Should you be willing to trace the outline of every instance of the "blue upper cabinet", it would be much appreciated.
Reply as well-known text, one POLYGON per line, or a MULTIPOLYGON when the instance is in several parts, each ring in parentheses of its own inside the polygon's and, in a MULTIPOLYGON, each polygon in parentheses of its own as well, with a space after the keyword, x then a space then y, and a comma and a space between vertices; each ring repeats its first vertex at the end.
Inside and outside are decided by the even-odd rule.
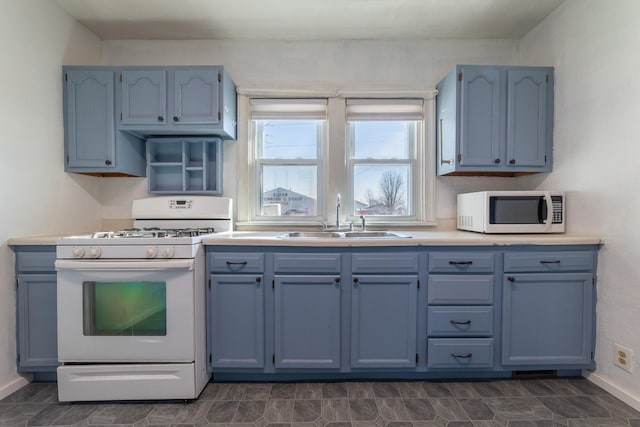
POLYGON ((438 175, 490 175, 513 176, 524 173, 549 172, 552 167, 553 111, 553 67, 521 67, 458 65, 437 86, 436 158, 438 175))
POLYGON ((65 171, 108 176, 144 176, 146 167, 143 142, 137 137, 118 133, 115 129, 115 105, 114 96, 115 70, 103 67, 63 67, 63 77, 64 93, 63 100, 65 132, 65 171))
POLYGON ((222 66, 202 66, 200 67, 138 67, 124 68, 119 71, 117 98, 116 103, 119 109, 117 124, 118 129, 139 136, 162 135, 212 135, 227 139, 236 139, 236 86, 222 66))

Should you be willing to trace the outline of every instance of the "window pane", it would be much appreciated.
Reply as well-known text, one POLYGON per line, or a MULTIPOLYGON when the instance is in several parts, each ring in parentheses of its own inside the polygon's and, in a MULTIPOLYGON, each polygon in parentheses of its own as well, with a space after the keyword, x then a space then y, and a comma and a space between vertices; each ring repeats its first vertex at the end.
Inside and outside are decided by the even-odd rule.
POLYGON ((318 130, 321 121, 317 120, 254 120, 258 145, 257 157, 265 159, 317 159, 318 130))
POLYGON ((84 281, 83 286, 83 306, 84 316, 83 323, 84 335, 91 336, 165 336, 167 330, 166 321, 167 315, 166 282, 100 282, 84 281))
POLYGON ((381 165, 359 164, 354 166, 354 215, 393 215, 404 216, 411 215, 411 209, 409 205, 410 181, 411 174, 409 165, 381 165))
POLYGON ((305 166, 271 165, 262 165, 262 189, 260 211, 260 215, 269 216, 317 216, 317 166, 313 165, 305 166))
POLYGON ((359 159, 408 159, 410 155, 410 122, 405 121, 358 121, 349 123, 353 130, 354 139, 353 144, 354 158, 359 159))

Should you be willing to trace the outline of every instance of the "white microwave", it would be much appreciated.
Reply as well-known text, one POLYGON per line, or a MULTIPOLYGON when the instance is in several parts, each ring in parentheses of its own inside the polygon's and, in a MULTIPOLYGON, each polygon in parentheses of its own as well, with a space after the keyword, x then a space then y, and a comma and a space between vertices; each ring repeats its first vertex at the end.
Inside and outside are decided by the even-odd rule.
POLYGON ((565 231, 565 193, 553 191, 485 191, 457 195, 457 229, 486 233, 561 233, 565 231))

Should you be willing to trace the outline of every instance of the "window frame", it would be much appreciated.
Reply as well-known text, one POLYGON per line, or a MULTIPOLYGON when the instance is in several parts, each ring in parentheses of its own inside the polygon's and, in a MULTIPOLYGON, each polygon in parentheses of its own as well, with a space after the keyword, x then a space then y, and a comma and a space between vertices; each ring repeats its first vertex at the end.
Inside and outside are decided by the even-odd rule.
MULTIPOLYGON (((316 98, 327 100, 322 152, 322 163, 318 185, 317 217, 291 216, 256 218, 254 214, 261 200, 257 196, 258 180, 254 146, 251 100, 260 98, 271 99, 293 98, 310 98, 311 91, 303 91, 298 94, 291 91, 272 91, 267 95, 259 92, 254 94, 242 91, 238 95, 238 115, 239 121, 238 140, 232 144, 230 155, 225 156, 225 162, 229 167, 225 168, 226 188, 236 195, 237 213, 235 225, 238 230, 279 229, 286 227, 311 226, 317 227, 322 223, 335 223, 335 202, 337 193, 341 193, 344 206, 354 206, 347 164, 346 96, 319 91, 316 98)), ((424 99, 421 131, 416 142, 416 159, 413 188, 413 217, 389 217, 373 216, 367 219, 368 226, 377 227, 415 228, 436 226, 436 190, 437 178, 435 174, 435 91, 390 93, 383 95, 400 99, 410 97, 424 99)), ((342 207, 341 219, 359 224, 359 216, 347 215, 342 207)), ((379 98, 381 91, 369 94, 358 92, 358 97, 379 98)))

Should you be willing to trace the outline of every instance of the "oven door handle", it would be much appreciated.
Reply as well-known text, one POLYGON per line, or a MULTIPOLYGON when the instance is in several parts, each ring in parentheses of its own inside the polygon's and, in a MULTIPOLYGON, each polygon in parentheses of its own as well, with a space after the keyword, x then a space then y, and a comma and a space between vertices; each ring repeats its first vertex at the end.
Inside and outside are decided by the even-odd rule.
POLYGON ((146 271, 159 270, 194 270, 194 259, 180 259, 168 260, 164 260, 138 260, 134 261, 118 260, 90 260, 55 260, 55 266, 56 270, 82 270, 105 271, 138 271, 142 270, 146 271))

